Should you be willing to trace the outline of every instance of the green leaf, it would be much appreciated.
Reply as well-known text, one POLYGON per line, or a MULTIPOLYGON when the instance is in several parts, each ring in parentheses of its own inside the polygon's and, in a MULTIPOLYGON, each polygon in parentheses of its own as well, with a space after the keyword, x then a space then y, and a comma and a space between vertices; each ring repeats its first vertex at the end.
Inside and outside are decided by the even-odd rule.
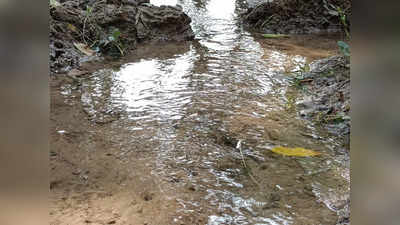
POLYGON ((268 38, 285 38, 290 37, 289 35, 281 34, 262 34, 263 37, 268 38))
POLYGON ((87 6, 86 9, 86 16, 88 16, 92 13, 93 9, 93 7, 89 6, 87 6))
POLYGON ((350 56, 350 46, 346 43, 342 41, 338 41, 337 43, 342 54, 348 57, 350 56))
POLYGON ((114 40, 118 40, 121 34, 122 33, 118 30, 120 29, 114 29, 112 36, 113 36, 114 40))
POLYGON ((302 71, 305 72, 310 72, 311 69, 309 64, 305 64, 302 68, 302 71))

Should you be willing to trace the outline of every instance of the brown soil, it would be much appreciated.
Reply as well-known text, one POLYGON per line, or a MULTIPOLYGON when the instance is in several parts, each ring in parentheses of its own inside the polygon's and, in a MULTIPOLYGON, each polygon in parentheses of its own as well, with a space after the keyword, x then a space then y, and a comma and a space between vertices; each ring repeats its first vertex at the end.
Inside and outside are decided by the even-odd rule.
POLYGON ((265 51, 265 57, 268 57, 268 50, 277 50, 288 54, 292 56, 299 55, 307 58, 307 64, 315 60, 328 57, 334 55, 338 54, 337 40, 340 39, 339 34, 333 34, 331 35, 321 35, 317 38, 315 38, 315 35, 293 35, 283 41, 280 38, 276 39, 272 38, 272 39, 260 37, 258 40, 265 51))
MULTIPOLYGON (((67 76, 51 76, 51 82, 51 181, 50 185, 52 208, 50 213, 52 225, 116 224, 133 225, 206 224, 212 208, 204 198, 206 192, 191 185, 183 171, 177 168, 177 174, 169 174, 164 178, 171 180, 167 182, 152 174, 152 164, 149 160, 155 159, 150 147, 143 143, 131 142, 131 152, 122 155, 116 150, 122 146, 108 137, 113 128, 107 124, 100 125, 89 121, 80 104, 78 91, 66 98, 61 94, 63 85, 72 83, 67 76), (207 210, 195 211, 191 214, 183 213, 178 199, 191 199, 200 202, 202 208, 207 210), (174 221, 179 217, 179 223, 174 221)), ((297 217, 296 224, 308 224, 318 221, 332 221, 336 214, 317 201, 309 185, 310 179, 302 176, 292 179, 294 173, 303 173, 304 169, 289 158, 285 159, 266 151, 264 156, 266 160, 262 163, 252 160, 245 160, 259 186, 242 173, 235 178, 246 186, 241 192, 250 194, 260 201, 266 201, 270 203, 255 210, 266 213, 284 209, 286 204, 296 207, 296 212, 308 217, 297 217), (281 192, 274 185, 281 184, 286 190, 281 192), (281 168, 280 172, 273 169, 278 163, 281 168), (318 215, 312 211, 317 210, 323 214, 318 215), (305 184, 299 188, 298 182, 305 184), (287 165, 286 169, 280 166, 287 165)), ((225 121, 230 124, 228 134, 220 134, 224 140, 229 136, 246 140, 252 146, 252 136, 242 136, 256 126, 269 127, 263 138, 277 144, 286 142, 299 144, 308 147, 301 130, 302 125, 284 112, 271 112, 267 118, 257 119, 245 116, 235 117, 225 121)), ((229 157, 219 160, 217 169, 223 171, 241 167, 241 160, 229 157)), ((210 178, 205 169, 199 164, 195 170, 199 177, 210 178)), ((199 156, 208 154, 196 145, 189 149, 199 156)), ((221 151, 232 151, 230 146, 217 140, 215 144, 220 145, 221 151)), ((250 106, 240 110, 247 113, 253 113, 255 109, 250 106)), ((119 136, 130 135, 120 133, 119 136)), ((178 167, 174 163, 171 167, 178 167)), ((187 136, 182 128, 183 135, 187 136)), ((309 147, 315 149, 316 145, 309 147)))
MULTIPOLYGON (((160 182, 152 175, 149 167, 146 163, 147 154, 144 146, 140 146, 143 151, 122 157, 115 155, 115 149, 119 147, 118 143, 112 142, 105 135, 104 130, 109 128, 91 123, 81 108, 79 101, 66 101, 65 97, 60 94, 60 88, 62 84, 71 83, 69 79, 63 76, 51 76, 51 126, 50 130, 51 144, 51 185, 50 183, 52 208, 50 213, 53 225, 64 224, 128 224, 132 225, 155 224, 169 224, 176 216, 177 201, 173 198, 174 194, 170 193, 168 200, 160 188, 160 182), (128 158, 130 163, 125 163, 128 158)), ((130 146, 134 149, 139 146, 130 146)), ((79 97, 78 93, 72 94, 79 97)))
MULTIPOLYGON (((114 128, 112 123, 99 124, 89 120, 82 107, 80 99, 79 84, 66 75, 51 76, 51 126, 50 130, 51 144, 51 199, 52 203, 51 218, 51 225, 85 224, 159 225, 178 224, 206 224, 210 214, 222 214, 203 197, 207 194, 206 190, 199 190, 199 186, 191 185, 187 175, 179 163, 174 161, 166 162, 169 169, 165 171, 166 177, 154 175, 155 148, 150 140, 144 140, 142 136, 138 137, 132 136, 130 132, 114 128), (198 202, 199 206, 187 206, 194 212, 190 214, 182 212, 181 199, 198 202), (78 87, 65 97, 62 93, 66 85, 78 87), (112 139, 113 132, 117 132, 123 141, 112 139)), ((245 153, 247 166, 251 171, 258 185, 241 172, 234 178, 245 186, 240 192, 245 196, 252 196, 255 200, 270 202, 255 211, 261 215, 276 212, 296 212, 296 224, 315 224, 317 220, 322 224, 334 221, 337 216, 335 212, 328 209, 323 203, 318 201, 310 186, 311 178, 304 176, 294 176, 304 173, 304 168, 293 159, 278 156, 264 150, 265 162, 260 162, 245 153), (284 191, 277 189, 277 184, 283 187, 284 191), (294 209, 285 209, 286 205, 290 205, 294 209), (281 170, 275 171, 278 164, 281 170)), ((217 171, 242 169, 241 159, 231 156, 237 143, 228 139, 232 137, 236 139, 245 140, 246 144, 255 146, 257 142, 251 134, 251 130, 265 128, 265 132, 260 138, 274 144, 290 143, 317 150, 321 147, 304 134, 302 122, 296 119, 295 112, 283 105, 279 106, 282 110, 269 112, 267 117, 259 118, 248 116, 252 113, 262 114, 266 112, 251 103, 240 108, 243 114, 231 118, 221 117, 210 119, 227 122, 226 133, 210 133, 216 136, 215 144, 206 137, 201 141, 192 141, 197 144, 204 142, 211 146, 215 145, 220 154, 225 154, 224 158, 218 159, 217 171)), ((266 53, 273 47, 285 51, 289 55, 299 55, 318 58, 330 54, 334 41, 315 38, 313 42, 303 37, 294 37, 283 42, 263 39, 261 43, 266 53)), ((202 145, 194 145, 183 150, 193 157, 195 162, 191 168, 199 181, 206 180, 211 178, 207 168, 202 165, 202 159, 206 158, 209 152, 205 151, 202 145)), ((177 128, 177 141, 189 137, 202 138, 201 134, 195 135, 191 127, 182 125, 177 128)), ((145 46, 138 49, 134 58, 143 57, 149 49, 145 46)), ((271 98, 257 99, 268 105, 275 105, 271 98)), ((104 65, 90 65, 84 68, 90 72, 104 65)), ((143 131, 144 136, 153 135, 152 131, 143 131)), ((329 175, 336 176, 339 170, 332 170, 329 175)), ((162 48, 166 52, 172 46, 162 48)), ((333 180, 334 186, 341 182, 333 180)), ((180 48, 185 49, 187 46, 181 44, 180 48)), ((205 111, 206 116, 212 114, 205 111)))

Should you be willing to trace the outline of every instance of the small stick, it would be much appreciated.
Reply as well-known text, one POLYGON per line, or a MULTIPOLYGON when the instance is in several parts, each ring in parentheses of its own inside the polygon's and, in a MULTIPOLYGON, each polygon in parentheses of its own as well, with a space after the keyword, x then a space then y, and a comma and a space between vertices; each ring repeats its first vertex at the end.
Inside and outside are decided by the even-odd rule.
MULTIPOLYGON (((238 148, 240 152, 242 160, 242 165, 243 163, 244 168, 248 169, 248 168, 245 161, 243 153, 241 149, 241 142, 240 139, 237 145, 238 148)), ((260 188, 261 188, 261 186, 257 181, 252 175, 250 171, 248 172, 249 176, 254 183, 260 188)))

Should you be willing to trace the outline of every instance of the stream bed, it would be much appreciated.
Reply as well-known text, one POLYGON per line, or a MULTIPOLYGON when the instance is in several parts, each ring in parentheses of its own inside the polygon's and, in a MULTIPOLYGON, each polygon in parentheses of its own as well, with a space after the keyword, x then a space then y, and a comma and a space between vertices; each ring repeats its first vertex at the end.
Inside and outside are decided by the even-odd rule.
MULTIPOLYGON (((113 144, 106 152, 115 156, 116 162, 111 165, 115 170, 126 171, 126 181, 119 182, 122 191, 150 175, 152 180, 148 190, 143 190, 145 201, 156 199, 156 205, 142 211, 151 219, 153 208, 167 202, 174 202, 173 213, 158 220, 165 220, 163 224, 270 224, 336 224, 343 213, 347 213, 350 190, 349 163, 348 153, 342 150, 338 139, 300 116, 295 107, 296 97, 299 91, 291 85, 288 73, 299 70, 312 61, 332 54, 332 49, 317 49, 301 47, 290 39, 280 39, 281 43, 276 46, 243 29, 238 18, 242 5, 231 0, 151 0, 152 5, 179 4, 192 19, 192 27, 196 35, 196 40, 189 42, 172 42, 140 46, 133 54, 124 58, 123 62, 106 66, 83 78, 77 97, 73 98, 74 86, 69 84, 61 87, 61 93, 71 105, 79 104, 91 123, 101 127, 101 139, 113 144), (322 156, 300 158, 283 156, 269 151, 275 146, 302 147, 320 152, 322 156), (142 165, 141 175, 135 176, 138 165, 142 165)), ((94 143, 96 138, 91 137, 80 144, 87 161, 100 148, 94 143)), ((334 38, 314 36, 315 43, 335 42, 334 38)), ((126 219, 115 224, 162 224, 152 221, 136 223, 126 219)), ((85 174, 80 179, 89 180, 91 175, 85 174)))

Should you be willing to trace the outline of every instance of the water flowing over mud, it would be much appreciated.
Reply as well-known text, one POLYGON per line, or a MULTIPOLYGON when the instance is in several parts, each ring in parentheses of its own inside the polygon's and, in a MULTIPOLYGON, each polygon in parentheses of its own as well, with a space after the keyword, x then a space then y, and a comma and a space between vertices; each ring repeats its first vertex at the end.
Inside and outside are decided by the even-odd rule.
POLYGON ((325 37, 313 36, 314 43, 307 43, 307 36, 300 37, 304 42, 301 48, 296 38, 267 41, 243 30, 238 19, 238 5, 232 0, 216 0, 166 1, 156 0, 152 4, 180 4, 185 12, 192 18, 192 27, 196 35, 196 40, 191 42, 173 42, 141 46, 131 55, 116 63, 111 63, 83 77, 81 83, 60 81, 52 89, 52 116, 54 133, 52 137, 52 157, 56 159, 51 168, 59 174, 52 177, 52 188, 56 201, 52 215, 55 224, 272 224, 336 224, 340 214, 348 204, 350 186, 348 153, 342 149, 337 139, 299 116, 295 106, 297 90, 290 85, 287 72, 298 70, 312 60, 332 55, 336 40, 325 37), (270 151, 274 146, 301 147, 321 152, 321 156, 301 158, 281 156, 270 151))

